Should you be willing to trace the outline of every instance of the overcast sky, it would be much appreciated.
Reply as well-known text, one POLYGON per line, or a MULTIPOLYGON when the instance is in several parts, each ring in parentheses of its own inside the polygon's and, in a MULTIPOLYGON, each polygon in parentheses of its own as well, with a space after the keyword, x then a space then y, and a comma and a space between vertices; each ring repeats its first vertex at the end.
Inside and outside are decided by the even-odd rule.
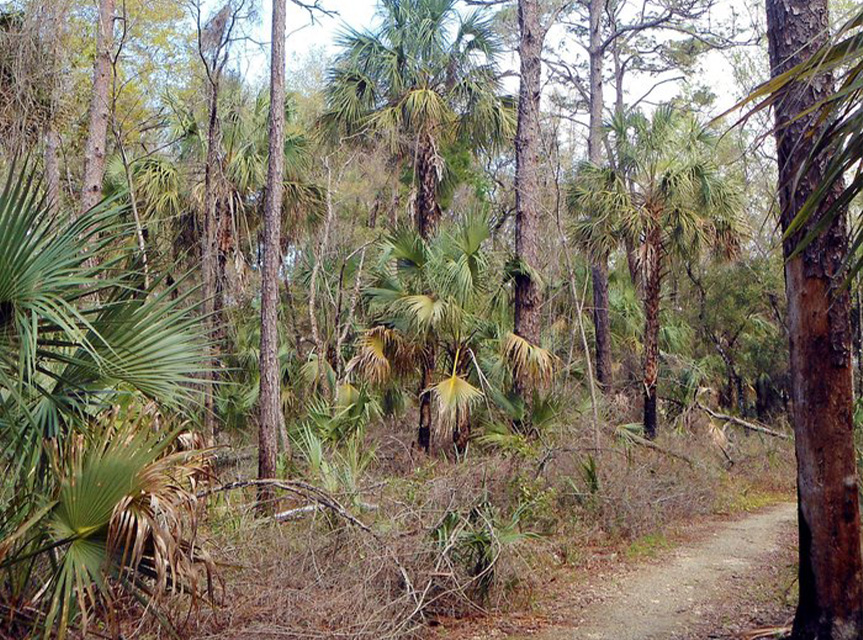
MULTIPOLYGON (((292 64, 309 56, 335 54, 334 40, 346 24, 360 30, 374 25, 376 0, 321 0, 322 5, 337 14, 336 16, 318 16, 311 25, 309 13, 287 0, 287 46, 288 68, 287 75, 290 80, 292 64)), ((239 71, 251 80, 265 82, 268 71, 272 0, 258 0, 259 20, 248 30, 253 42, 234 52, 239 71)), ((698 72, 691 81, 706 84, 717 97, 715 114, 730 107, 739 99, 741 91, 735 84, 726 52, 712 52, 702 56, 698 72)), ((745 0, 717 0, 716 15, 727 16, 733 9, 739 15, 748 13, 745 0)), ((645 93, 655 83, 656 78, 633 78, 628 83, 629 99, 633 100, 645 93)), ((651 99, 658 102, 667 100, 678 94, 681 88, 681 82, 664 84, 650 95, 651 99)), ((517 78, 509 78, 507 90, 517 91, 517 78)), ((517 68, 517 58, 513 54, 504 63, 517 68)), ((213 9, 221 4, 220 0, 209 0, 213 9)), ((614 96, 606 95, 609 105, 614 96)), ((606 84, 607 95, 613 89, 606 84)), ((554 41, 551 33, 546 43, 554 41)))

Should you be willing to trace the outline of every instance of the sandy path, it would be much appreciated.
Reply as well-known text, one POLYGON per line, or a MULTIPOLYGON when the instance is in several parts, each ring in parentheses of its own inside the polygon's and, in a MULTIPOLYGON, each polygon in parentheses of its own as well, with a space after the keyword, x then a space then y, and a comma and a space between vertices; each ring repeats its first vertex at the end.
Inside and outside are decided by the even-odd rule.
POLYGON ((511 640, 667 640, 693 637, 692 633, 718 604, 734 598, 744 598, 747 579, 793 538, 796 519, 796 504, 779 504, 737 521, 721 523, 704 538, 694 543, 680 547, 660 564, 648 566, 615 580, 604 600, 574 614, 573 626, 550 628, 529 636, 511 636, 511 640))

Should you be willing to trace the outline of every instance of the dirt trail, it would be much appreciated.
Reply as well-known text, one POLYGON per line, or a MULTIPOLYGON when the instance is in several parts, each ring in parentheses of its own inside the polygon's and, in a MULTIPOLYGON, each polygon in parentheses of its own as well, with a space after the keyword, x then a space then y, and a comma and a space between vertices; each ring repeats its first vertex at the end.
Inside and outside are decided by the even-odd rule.
POLYGON ((716 608, 730 600, 746 598, 746 586, 760 569, 781 549, 793 543, 795 537, 796 505, 782 503, 739 520, 719 524, 703 539, 680 547, 660 564, 648 566, 616 579, 601 602, 573 612, 573 627, 548 628, 536 634, 510 636, 511 640, 663 640, 702 637, 696 631, 716 608))

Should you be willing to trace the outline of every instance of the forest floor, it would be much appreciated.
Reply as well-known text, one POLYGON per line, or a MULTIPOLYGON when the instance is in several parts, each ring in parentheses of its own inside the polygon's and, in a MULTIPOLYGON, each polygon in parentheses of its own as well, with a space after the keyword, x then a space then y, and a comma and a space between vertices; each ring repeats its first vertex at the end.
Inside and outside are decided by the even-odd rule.
POLYGON ((685 640, 777 637, 766 630, 787 620, 792 611, 796 541, 796 504, 780 503, 752 513, 719 519, 714 517, 686 525, 669 538, 621 559, 615 557, 599 563, 593 571, 556 575, 553 588, 537 596, 531 614, 516 613, 456 624, 448 629, 439 628, 436 637, 457 640, 496 638, 515 640, 685 640))

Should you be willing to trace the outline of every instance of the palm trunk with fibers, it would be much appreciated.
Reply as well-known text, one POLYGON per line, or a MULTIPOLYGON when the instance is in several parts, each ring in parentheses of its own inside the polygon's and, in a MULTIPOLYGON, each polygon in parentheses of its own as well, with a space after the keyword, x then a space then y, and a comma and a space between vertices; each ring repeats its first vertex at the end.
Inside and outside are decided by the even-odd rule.
POLYGON ((661 288, 661 231, 656 221, 647 232, 646 243, 644 300, 645 326, 643 364, 643 394, 644 398, 643 415, 643 424, 645 436, 651 440, 657 435, 657 390, 659 347, 658 341, 660 324, 659 319, 661 288))
POLYGON ((516 195, 515 234, 515 251, 521 265, 515 277, 514 324, 515 333, 533 344, 540 344, 540 323, 541 293, 539 285, 530 273, 538 267, 540 255, 539 171, 541 68, 541 57, 544 35, 539 18, 540 12, 538 0, 518 0, 520 76, 517 129, 515 142, 516 160, 515 189, 516 195))
MULTIPOLYGON (((415 224, 418 232, 425 240, 434 235, 440 221, 441 213, 437 200, 438 168, 434 143, 431 136, 422 133, 417 151, 417 167, 418 191, 415 206, 415 224)), ((419 448, 429 453, 431 445, 431 436, 433 420, 431 393, 427 390, 431 387, 435 358, 434 345, 429 341, 421 357, 420 370, 418 444, 419 448)))
MULTIPOLYGON (((857 474, 853 436, 853 402, 848 289, 842 286, 842 266, 848 247, 845 214, 839 215, 798 255, 791 257, 802 237, 819 222, 843 188, 837 181, 804 227, 784 242, 786 294, 788 301, 791 382, 798 477, 799 537, 799 599, 791 637, 800 640, 863 639, 863 570, 857 474)), ((824 75, 788 86, 774 105, 779 176, 780 223, 785 230, 823 179, 828 158, 824 155, 808 163, 821 123, 817 112, 804 113, 833 91, 832 78, 824 75)), ((827 0, 766 0, 770 60, 774 77, 812 56, 825 41, 829 30, 827 0)))
MULTIPOLYGON (((280 237, 283 194, 285 122, 285 58, 286 0, 274 0, 272 22, 270 102, 269 118, 268 169, 264 212, 263 259, 261 284, 260 404, 258 474, 259 478, 274 478, 276 474, 278 428, 281 423, 281 405, 278 351, 278 327, 279 269, 281 261, 281 242, 280 237)), ((267 505, 272 500, 272 489, 266 490, 262 487, 259 491, 259 501, 267 505)))
POLYGON ((437 187, 439 180, 439 162, 433 138, 428 133, 421 133, 417 150, 416 169, 418 184, 418 190, 415 207, 416 228, 421 236, 426 239, 435 234, 441 218, 441 211, 437 201, 437 187))
MULTIPOLYGON (((598 166, 602 163, 602 132, 603 92, 602 81, 604 48, 602 42, 601 21, 607 0, 590 0, 589 9, 589 90, 590 100, 588 154, 590 162, 598 166)), ((611 333, 608 303, 608 256, 594 256, 591 271, 594 303, 593 316, 595 331, 596 361, 596 379, 602 387, 607 388, 612 384, 611 333)))
POLYGON ((115 6, 115 0, 100 0, 99 4, 96 58, 94 63, 93 88, 89 112, 88 133, 84 153, 84 164, 81 199, 81 211, 88 211, 102 199, 102 191, 105 168, 107 137, 109 117, 109 90, 111 70, 111 51, 113 43, 113 26, 115 6))

